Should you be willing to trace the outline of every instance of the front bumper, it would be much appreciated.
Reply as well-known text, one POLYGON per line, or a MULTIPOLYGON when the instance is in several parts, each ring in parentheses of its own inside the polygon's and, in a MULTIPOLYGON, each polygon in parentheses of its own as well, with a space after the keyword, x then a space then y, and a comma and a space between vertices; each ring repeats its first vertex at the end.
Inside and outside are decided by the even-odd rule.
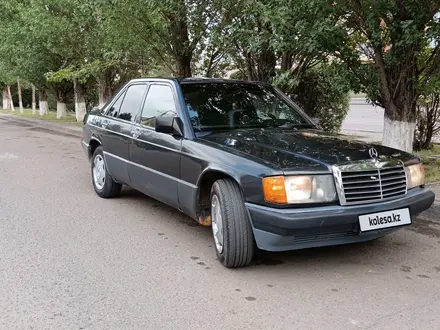
POLYGON ((387 211, 404 208, 409 208, 414 223, 414 217, 431 207, 434 202, 435 194, 431 191, 420 188, 409 190, 405 197, 395 200, 378 203, 354 206, 330 206, 296 209, 278 209, 246 203, 250 217, 256 242, 259 249, 270 251, 283 251, 360 242, 375 239, 386 235, 400 228, 396 227, 368 232, 360 233, 358 215, 387 211))

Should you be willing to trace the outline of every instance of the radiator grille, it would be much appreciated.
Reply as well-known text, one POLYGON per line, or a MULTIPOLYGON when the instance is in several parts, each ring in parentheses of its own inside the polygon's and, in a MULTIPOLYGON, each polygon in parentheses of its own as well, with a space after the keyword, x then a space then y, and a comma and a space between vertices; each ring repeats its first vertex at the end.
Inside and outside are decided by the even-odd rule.
POLYGON ((407 191, 407 183, 405 169, 402 165, 397 167, 383 168, 382 169, 361 171, 341 172, 342 185, 342 189, 345 201, 345 204, 357 204, 368 203, 388 199, 397 198, 406 195, 407 191))

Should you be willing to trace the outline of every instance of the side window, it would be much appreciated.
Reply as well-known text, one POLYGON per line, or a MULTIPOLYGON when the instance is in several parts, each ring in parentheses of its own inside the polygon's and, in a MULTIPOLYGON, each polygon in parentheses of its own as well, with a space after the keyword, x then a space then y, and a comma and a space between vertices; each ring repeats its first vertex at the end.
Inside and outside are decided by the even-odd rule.
POLYGON ((127 91, 121 107, 119 112, 117 118, 128 121, 134 121, 135 117, 138 112, 143 99, 143 97, 147 87, 146 85, 136 84, 138 85, 133 85, 129 87, 127 91))
POLYGON ((177 116, 177 111, 172 90, 170 86, 162 85, 152 85, 149 90, 144 104, 142 112, 141 121, 142 125, 153 127, 155 126, 155 118, 159 116, 177 116))
POLYGON ((123 100, 124 98, 125 92, 121 94, 113 104, 107 111, 106 115, 113 117, 117 117, 120 108, 123 100))

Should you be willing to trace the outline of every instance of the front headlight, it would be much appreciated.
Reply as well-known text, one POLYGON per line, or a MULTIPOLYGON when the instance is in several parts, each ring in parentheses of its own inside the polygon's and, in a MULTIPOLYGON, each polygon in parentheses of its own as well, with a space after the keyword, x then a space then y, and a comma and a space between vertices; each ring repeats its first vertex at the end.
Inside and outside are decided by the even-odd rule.
POLYGON ((425 185, 426 181, 425 176, 425 172, 424 167, 422 163, 418 163, 420 164, 411 165, 406 167, 407 183, 407 188, 409 189, 425 185))
POLYGON ((270 203, 285 204, 314 203, 323 203, 336 201, 337 197, 335 187, 333 176, 329 175, 317 175, 315 176, 283 176, 267 177, 263 179, 263 189, 265 200, 270 203))

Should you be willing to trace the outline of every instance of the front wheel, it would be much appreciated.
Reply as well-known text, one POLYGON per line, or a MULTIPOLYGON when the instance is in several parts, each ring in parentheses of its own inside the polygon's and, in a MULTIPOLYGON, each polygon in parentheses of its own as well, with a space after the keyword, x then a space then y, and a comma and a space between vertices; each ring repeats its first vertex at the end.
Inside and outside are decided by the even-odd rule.
POLYGON ((215 246, 218 259, 225 267, 232 268, 242 267, 250 264, 254 256, 255 250, 253 234, 249 218, 240 189, 236 183, 229 179, 222 179, 215 182, 211 191, 211 210, 212 228, 215 246))
POLYGON ((91 164, 92 179, 92 183, 95 191, 97 195, 103 198, 109 198, 116 197, 120 193, 122 186, 121 184, 115 182, 106 169, 106 165, 104 159, 103 150, 101 146, 96 148, 94 152, 91 164))

